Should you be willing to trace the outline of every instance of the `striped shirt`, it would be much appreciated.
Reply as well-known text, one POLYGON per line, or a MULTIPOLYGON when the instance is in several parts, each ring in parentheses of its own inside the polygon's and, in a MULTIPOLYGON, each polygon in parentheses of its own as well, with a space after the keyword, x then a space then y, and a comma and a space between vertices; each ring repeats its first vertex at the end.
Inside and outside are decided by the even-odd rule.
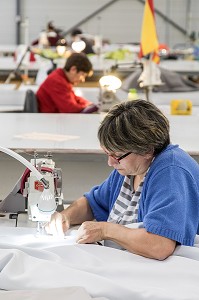
POLYGON ((136 191, 135 192, 133 186, 134 176, 127 175, 129 176, 125 176, 124 181, 122 186, 118 197, 110 213, 109 217, 107 221, 110 222, 125 225, 138 222, 138 216, 139 202, 145 177, 138 187, 136 191))

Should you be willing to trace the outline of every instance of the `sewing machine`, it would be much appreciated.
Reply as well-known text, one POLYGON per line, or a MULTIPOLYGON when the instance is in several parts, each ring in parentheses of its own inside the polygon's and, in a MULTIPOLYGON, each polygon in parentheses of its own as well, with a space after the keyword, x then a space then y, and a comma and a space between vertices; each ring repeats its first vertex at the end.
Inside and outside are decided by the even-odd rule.
MULTIPOLYGON (((28 214, 29 220, 33 221, 37 221, 41 222, 50 221, 51 214, 55 211, 46 211, 45 208, 42 210, 40 202, 41 195, 44 190, 44 187, 41 181, 38 180, 34 174, 27 169, 24 173, 22 177, 21 184, 21 191, 23 191, 23 195, 27 200, 28 210, 28 214)), ((48 153, 45 158, 37 158, 31 159, 31 163, 36 167, 41 174, 43 174, 43 178, 47 181, 49 185, 49 189, 51 193, 54 197, 56 202, 56 206, 61 205, 63 201, 62 186, 62 173, 60 168, 55 168, 55 163, 52 159, 52 155, 48 153)))
POLYGON ((112 106, 113 107, 116 104, 120 103, 120 101, 117 97, 115 93, 115 91, 109 90, 105 88, 101 88, 100 90, 99 103, 99 108, 100 112, 108 112, 112 106))
MULTIPOLYGON (((61 169, 55 167, 55 163, 52 159, 52 155, 49 153, 42 158, 38 158, 36 151, 33 158, 35 159, 31 159, 30 163, 24 159, 27 163, 22 162, 28 167, 15 185, 13 189, 9 194, 3 201, 0 206, 0 211, 14 213, 18 214, 19 212, 28 211, 28 219, 34 222, 46 222, 50 221, 51 216, 58 207, 63 205, 62 180, 62 173, 61 169)), ((13 151, 9 150, 13 153, 13 151)))

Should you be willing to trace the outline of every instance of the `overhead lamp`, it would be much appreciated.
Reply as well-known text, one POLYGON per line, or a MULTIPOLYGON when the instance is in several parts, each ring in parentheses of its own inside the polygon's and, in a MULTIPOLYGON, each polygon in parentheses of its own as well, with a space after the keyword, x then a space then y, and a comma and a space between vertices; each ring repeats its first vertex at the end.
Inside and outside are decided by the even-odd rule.
POLYGON ((86 43, 82 40, 79 39, 79 40, 73 42, 71 46, 74 51, 78 53, 82 52, 85 48, 86 47, 86 43))

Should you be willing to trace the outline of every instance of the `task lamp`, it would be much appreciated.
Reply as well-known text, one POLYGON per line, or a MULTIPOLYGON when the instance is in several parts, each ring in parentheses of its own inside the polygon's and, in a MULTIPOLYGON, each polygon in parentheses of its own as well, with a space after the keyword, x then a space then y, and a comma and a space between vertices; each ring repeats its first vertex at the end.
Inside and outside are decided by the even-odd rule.
POLYGON ((99 81, 101 87, 106 87, 107 90, 115 90, 120 88, 122 83, 121 84, 121 80, 117 77, 113 75, 104 75, 106 76, 102 76, 99 81))
POLYGON ((62 57, 66 51, 67 47, 67 44, 65 39, 60 39, 57 43, 56 50, 59 56, 62 57))
POLYGON ((51 194, 49 182, 44 178, 43 174, 42 174, 36 169, 37 168, 20 155, 13 151, 7 148, 1 147, 0 145, 0 151, 5 153, 20 162, 30 170, 38 180, 39 181, 43 184, 44 189, 39 198, 37 202, 37 206, 39 213, 42 217, 41 216, 41 221, 38 220, 38 228, 40 228, 41 223, 47 220, 50 220, 50 216, 55 212, 57 206, 56 203, 54 195, 51 194), (43 215, 45 216, 43 218, 42 214, 43 215))
POLYGON ((116 95, 116 90, 120 88, 122 84, 121 80, 117 77, 113 75, 104 75, 106 76, 102 76, 99 81, 100 86, 99 105, 99 110, 103 112, 107 112, 112 106, 120 102, 116 95))

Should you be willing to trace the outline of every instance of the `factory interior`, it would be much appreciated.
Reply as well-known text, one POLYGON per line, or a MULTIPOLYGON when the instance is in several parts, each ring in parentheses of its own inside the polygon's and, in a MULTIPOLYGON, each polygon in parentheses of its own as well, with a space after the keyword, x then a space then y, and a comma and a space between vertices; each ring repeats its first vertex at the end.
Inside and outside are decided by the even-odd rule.
POLYGON ((91 300, 199 300, 199 294, 199 171, 199 0, 193 0, 33 0, 0 0, 0 7, 0 179, 0 300, 48 299, 91 300), (130 105, 136 107, 132 111, 130 128, 126 126, 130 113, 130 105), (139 106, 147 110, 138 117, 135 111, 139 106), (162 148, 156 154, 155 138, 162 148), (161 170, 152 171, 157 167, 162 156, 161 170), (123 104, 129 107, 122 118, 123 104), (149 143, 149 130, 155 134, 149 143), (115 127, 109 123, 118 118, 115 127), (137 124, 148 117, 143 126, 137 124), (131 133, 133 138, 126 143, 127 138, 131 133), (162 141, 168 129, 168 138, 162 141), (159 121, 152 116, 157 112, 159 121), (162 152, 171 151, 170 157, 162 152), (120 114, 115 111, 121 107, 120 114))

